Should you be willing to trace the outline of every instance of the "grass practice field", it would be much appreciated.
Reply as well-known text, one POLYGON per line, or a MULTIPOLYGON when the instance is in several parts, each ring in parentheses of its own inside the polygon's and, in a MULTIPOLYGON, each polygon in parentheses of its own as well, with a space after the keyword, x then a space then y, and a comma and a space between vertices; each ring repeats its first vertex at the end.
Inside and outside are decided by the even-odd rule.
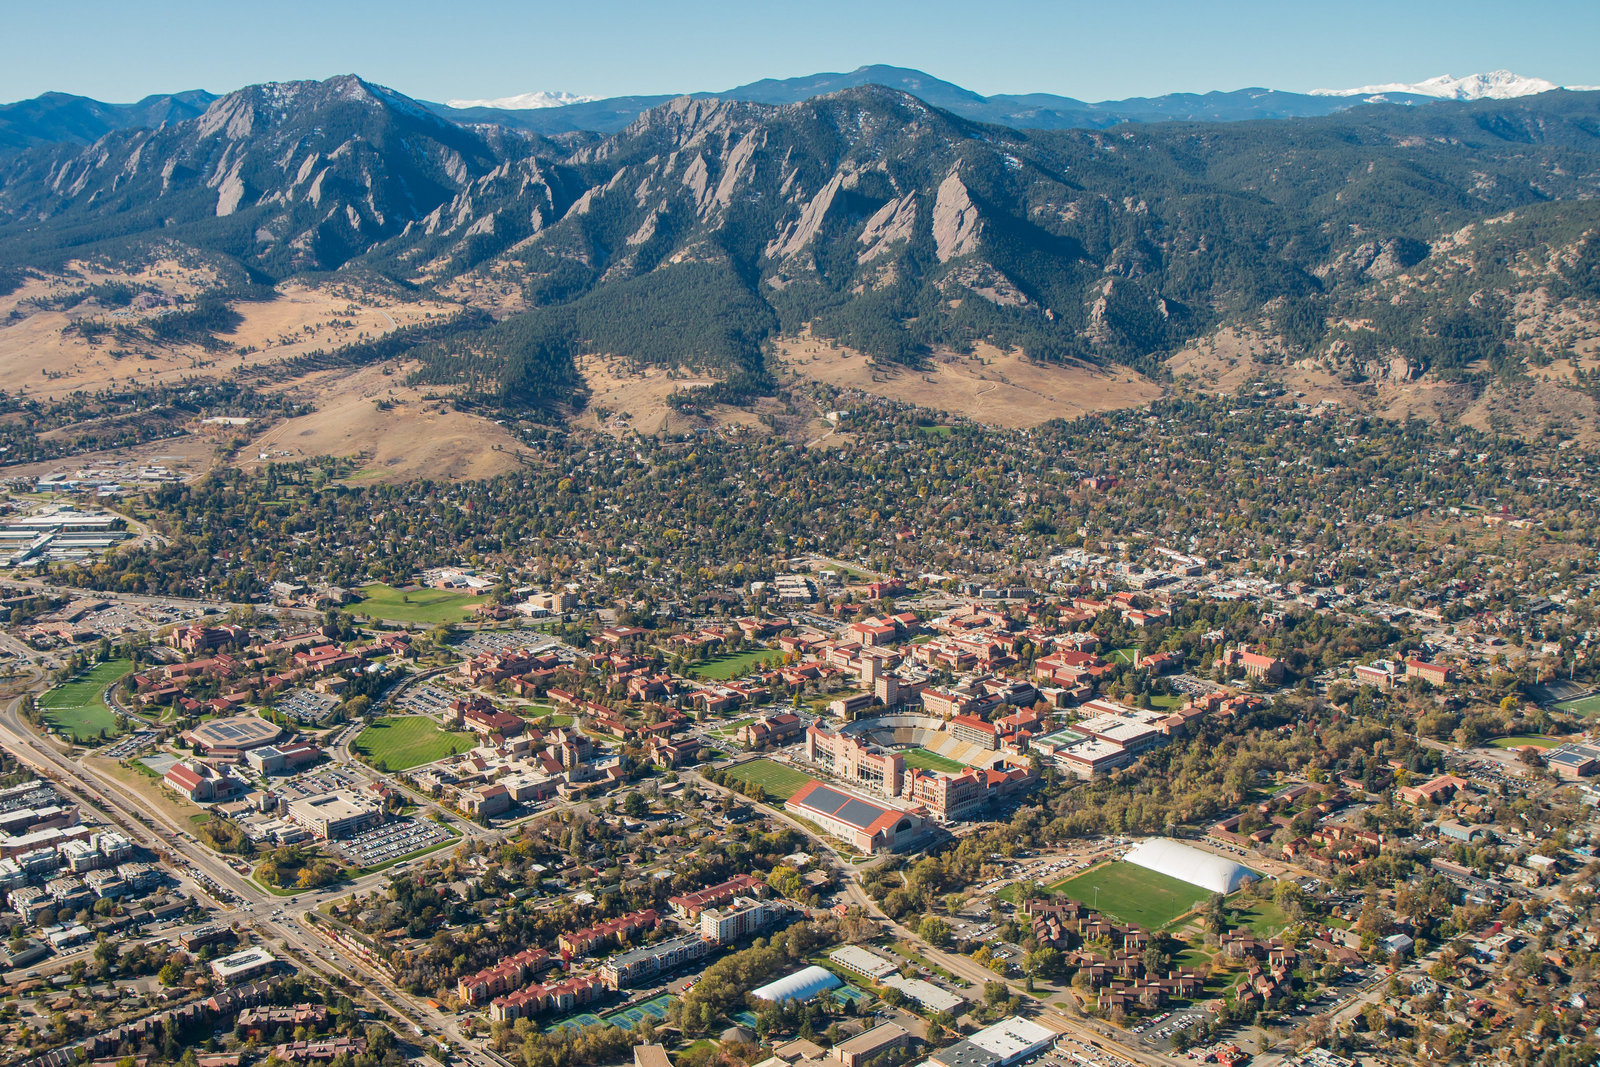
POLYGON ((383 718, 376 720, 358 735, 352 747, 361 755, 375 764, 381 761, 389 771, 399 771, 434 761, 470 749, 476 741, 474 735, 447 732, 440 729, 433 719, 421 715, 383 718))
POLYGON ((96 740, 102 732, 108 737, 116 735, 115 712, 104 702, 102 695, 105 688, 132 670, 132 662, 126 659, 117 659, 98 664, 86 673, 69 682, 57 687, 40 697, 37 704, 46 723, 77 741, 96 740))
POLYGON ((709 680, 730 680, 750 674, 764 664, 781 658, 781 652, 767 649, 755 649, 742 652, 720 655, 702 664, 690 668, 688 673, 693 676, 709 680))
POLYGON ((1137 923, 1149 930, 1158 929, 1210 897, 1208 890, 1130 863, 1112 862, 1051 886, 1052 890, 1088 905, 1125 923, 1137 923))
POLYGON ((374 583, 361 588, 364 599, 345 609, 377 619, 429 626, 460 622, 472 617, 471 607, 481 602, 481 597, 467 592, 424 588, 402 591, 380 583, 374 583))
POLYGON ((1600 716, 1600 692, 1588 696, 1562 702, 1555 705, 1557 710, 1585 717, 1600 716))
POLYGON ((966 765, 927 749, 921 747, 900 751, 908 768, 958 773, 966 769, 966 765))
POLYGON ((1503 749, 1508 749, 1529 746, 1545 749, 1556 748, 1562 743, 1561 739, 1534 735, 1516 735, 1518 736, 1501 737, 1492 739, 1487 742, 1487 746, 1503 749))
POLYGON ((761 785, 769 796, 785 802, 803 786, 816 779, 799 771, 767 759, 757 759, 738 765, 728 771, 729 776, 741 782, 753 782, 761 785))

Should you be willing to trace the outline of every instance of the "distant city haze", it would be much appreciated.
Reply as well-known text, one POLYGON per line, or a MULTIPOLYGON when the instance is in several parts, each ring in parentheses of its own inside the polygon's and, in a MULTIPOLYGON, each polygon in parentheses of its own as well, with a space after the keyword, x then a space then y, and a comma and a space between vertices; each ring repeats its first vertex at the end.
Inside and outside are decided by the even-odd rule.
POLYGON ((13 5, 0 51, 0 100, 12 101, 55 90, 124 103, 153 93, 195 89, 224 92, 249 83, 353 73, 428 100, 494 100, 536 93, 593 97, 720 90, 763 78, 782 78, 882 63, 916 68, 984 94, 1048 92, 1090 101, 1257 86, 1301 92, 1403 83, 1505 69, 1560 85, 1599 85, 1600 4, 1570 0, 1510 6, 1476 1, 1291 5, 1245 2, 1201 4, 1148 0, 1119 4, 994 2, 980 7, 946 0, 862 4, 825 0, 803 6, 701 0, 661 6, 603 0, 583 5, 499 0, 444 7, 407 0, 329 4, 293 0, 248 10, 196 0, 168 0, 136 5, 87 0, 73 5, 13 5))

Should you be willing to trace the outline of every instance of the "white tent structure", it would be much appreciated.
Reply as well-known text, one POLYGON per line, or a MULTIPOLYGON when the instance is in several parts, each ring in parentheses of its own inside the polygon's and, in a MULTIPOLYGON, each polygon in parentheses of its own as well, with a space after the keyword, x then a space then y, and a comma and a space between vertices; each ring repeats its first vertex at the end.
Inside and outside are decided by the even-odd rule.
POLYGON ((1238 863, 1167 838, 1153 838, 1139 844, 1123 858, 1127 862, 1217 893, 1231 894, 1246 882, 1258 876, 1238 863))
POLYGON ((753 990, 751 995, 758 999, 779 1003, 797 999, 805 1001, 821 992, 841 986, 842 982, 836 975, 822 967, 812 965, 753 990))

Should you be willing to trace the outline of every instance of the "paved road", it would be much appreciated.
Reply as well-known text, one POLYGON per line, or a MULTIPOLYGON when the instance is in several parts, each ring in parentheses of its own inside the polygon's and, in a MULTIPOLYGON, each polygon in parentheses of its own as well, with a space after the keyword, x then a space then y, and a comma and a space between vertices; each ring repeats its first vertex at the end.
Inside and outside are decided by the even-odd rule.
MULTIPOLYGON (((462 1056, 475 1067, 510 1067, 504 1059, 467 1042, 453 1022, 332 946, 305 926, 303 915, 327 899, 378 887, 388 876, 381 873, 325 890, 280 899, 225 863, 157 808, 149 804, 121 783, 94 773, 66 757, 35 735, 19 715, 21 693, 12 697, 0 715, 0 743, 80 805, 97 810, 135 842, 165 858, 175 877, 196 899, 231 895, 237 905, 222 918, 252 926, 264 939, 277 941, 294 961, 342 985, 356 971, 371 979, 359 985, 374 1005, 401 1024, 408 1037, 415 1037, 418 1023, 430 1025, 434 1034, 460 1046, 462 1056)), ((39 688, 45 679, 39 674, 32 688, 39 688)))

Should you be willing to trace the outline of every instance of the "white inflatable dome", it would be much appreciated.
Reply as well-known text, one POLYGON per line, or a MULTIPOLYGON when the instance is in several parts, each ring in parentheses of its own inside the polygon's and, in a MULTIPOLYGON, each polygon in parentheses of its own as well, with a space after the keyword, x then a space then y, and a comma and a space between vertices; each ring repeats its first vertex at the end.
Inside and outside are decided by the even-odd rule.
POLYGON ((822 967, 813 965, 774 981, 752 991, 753 997, 776 1003, 782 1003, 796 999, 804 1001, 826 990, 837 988, 843 984, 837 976, 822 967))
POLYGON ((1130 851, 1123 859, 1127 862, 1224 895, 1230 894, 1257 876, 1245 867, 1222 857, 1166 838, 1155 838, 1143 842, 1130 851))

